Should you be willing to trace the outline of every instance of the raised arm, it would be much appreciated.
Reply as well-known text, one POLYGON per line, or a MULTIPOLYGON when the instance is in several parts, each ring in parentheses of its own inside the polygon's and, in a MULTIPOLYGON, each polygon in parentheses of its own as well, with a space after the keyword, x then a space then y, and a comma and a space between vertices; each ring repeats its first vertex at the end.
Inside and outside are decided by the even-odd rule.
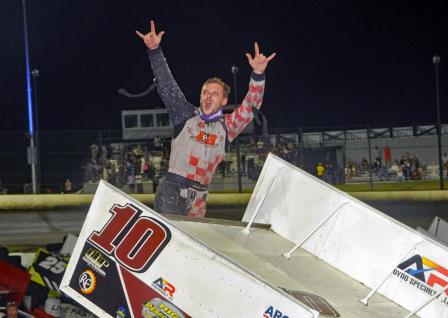
POLYGON ((265 57, 262 53, 259 52, 259 48, 257 43, 255 43, 255 54, 253 58, 249 53, 246 53, 249 63, 253 70, 249 84, 249 88, 247 93, 240 106, 235 109, 231 114, 226 115, 226 123, 228 134, 228 140, 231 142, 247 127, 254 117, 253 110, 254 107, 260 109, 264 93, 265 83, 265 75, 264 73, 269 62, 275 57, 276 53, 272 53, 269 57, 265 57))
POLYGON ((172 121, 175 126, 185 121, 190 117, 194 110, 193 105, 187 101, 185 97, 174 78, 169 68, 160 46, 160 43, 165 32, 163 31, 156 33, 155 24, 151 19, 150 33, 144 35, 136 30, 136 34, 143 40, 148 49, 148 53, 153 73, 156 78, 158 93, 169 113, 172 121))

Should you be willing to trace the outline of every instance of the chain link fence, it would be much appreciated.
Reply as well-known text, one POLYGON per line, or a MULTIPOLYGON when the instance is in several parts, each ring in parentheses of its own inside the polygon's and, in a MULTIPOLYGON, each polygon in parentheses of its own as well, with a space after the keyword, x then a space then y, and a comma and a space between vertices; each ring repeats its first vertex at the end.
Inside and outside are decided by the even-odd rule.
MULTIPOLYGON (((414 127, 338 129, 330 130, 307 128, 273 129, 268 133, 242 135, 232 145, 224 160, 218 167, 209 191, 222 192, 252 191, 268 154, 272 153, 331 184, 364 190, 401 189, 405 187, 419 189, 438 188, 439 172, 439 156, 436 130, 434 126, 418 126, 414 127)), ((122 131, 42 131, 35 136, 38 148, 36 170, 39 193, 83 192, 94 192, 98 181, 104 179, 128 192, 152 193, 168 169, 171 137, 158 137, 142 140, 123 139, 122 131)), ((31 193, 31 170, 27 150, 31 141, 24 131, 0 131, 0 137, 4 142, 0 154, 0 193, 31 193)), ((448 127, 442 126, 442 149, 443 175, 446 176, 448 135, 448 127)))

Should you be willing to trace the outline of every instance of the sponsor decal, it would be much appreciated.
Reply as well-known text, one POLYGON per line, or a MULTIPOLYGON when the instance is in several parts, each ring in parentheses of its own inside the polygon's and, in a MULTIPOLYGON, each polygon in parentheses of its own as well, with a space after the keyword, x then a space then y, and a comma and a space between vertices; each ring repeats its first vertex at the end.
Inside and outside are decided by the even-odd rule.
MULTIPOLYGON (((435 295, 440 289, 445 287, 448 283, 448 270, 440 265, 421 255, 414 255, 397 266, 393 272, 393 276, 400 279, 400 281, 413 287, 431 296, 435 295)), ((448 290, 438 298, 438 300, 448 305, 448 290)))
POLYGON ((269 306, 266 310, 263 315, 263 318, 289 318, 288 316, 283 314, 280 310, 277 309, 272 306, 269 306))
POLYGON ((171 233, 168 227, 153 217, 140 216, 142 211, 130 203, 124 206, 114 205, 109 211, 112 215, 110 219, 100 231, 93 231, 88 240, 106 254, 112 257, 122 266, 132 272, 136 272, 141 273, 147 270, 166 246, 171 238, 171 233))
POLYGON ((217 138, 217 135, 215 134, 209 134, 203 131, 200 131, 195 137, 196 141, 209 146, 215 146, 217 138))
POLYGON ((82 259, 96 272, 102 276, 105 277, 106 273, 104 269, 109 267, 109 262, 98 250, 94 248, 90 248, 84 255, 82 259))
POLYGON ((94 272, 89 269, 86 269, 80 276, 78 281, 80 289, 81 292, 86 295, 90 294, 95 290, 96 286, 96 277, 94 273, 94 272))
POLYGON ((175 306, 169 302, 163 300, 159 298, 155 298, 143 304, 142 315, 145 318, 151 318, 155 317, 162 318, 185 318, 180 309, 175 306))
POLYGON ((218 145, 218 141, 223 139, 221 138, 223 137, 218 137, 218 135, 206 132, 207 131, 199 130, 199 131, 190 127, 188 129, 190 134, 190 138, 197 142, 201 143, 202 144, 207 147, 215 147, 218 145))
POLYGON ((67 266, 68 258, 63 257, 51 253, 45 249, 39 247, 36 252, 34 261, 32 265, 29 270, 31 276, 31 280, 35 283, 47 288, 49 290, 48 295, 51 297, 59 297, 60 293, 59 286, 67 266))
POLYGON ((129 300, 129 305, 132 311, 130 314, 134 317, 162 317, 175 318, 179 317, 186 318, 192 318, 190 316, 175 305, 167 298, 159 293, 152 285, 148 285, 126 269, 122 268, 121 272, 129 300))
POLYGON ((85 318, 97 318, 93 314, 88 312, 83 309, 67 303, 61 303, 57 304, 52 304, 50 308, 46 309, 46 313, 51 313, 52 317, 56 317, 85 318))
POLYGON ((122 306, 121 306, 117 309, 116 314, 116 318, 126 318, 127 313, 126 309, 122 306))
POLYGON ((176 289, 172 284, 163 277, 142 280, 134 275, 137 273, 143 273, 148 270, 153 263, 169 243, 172 235, 169 227, 155 217, 144 215, 142 210, 130 203, 123 205, 114 204, 109 210, 104 211, 109 217, 105 224, 100 228, 93 229, 84 244, 80 258, 83 262, 78 262, 69 286, 98 307, 112 317, 118 318, 143 317, 192 318, 171 302, 176 289))
POLYGON ((152 285, 157 291, 171 300, 173 300, 173 298, 176 288, 170 283, 166 280, 161 277, 160 277, 152 283, 152 285))

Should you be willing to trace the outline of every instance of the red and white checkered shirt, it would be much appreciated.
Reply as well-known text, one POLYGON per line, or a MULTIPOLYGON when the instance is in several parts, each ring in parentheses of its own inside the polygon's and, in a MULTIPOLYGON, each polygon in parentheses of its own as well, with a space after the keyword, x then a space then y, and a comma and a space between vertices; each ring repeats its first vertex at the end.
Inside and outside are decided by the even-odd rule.
POLYGON ((227 137, 229 142, 233 141, 246 127, 252 120, 254 116, 253 111, 253 107, 260 109, 264 91, 265 80, 255 80, 253 75, 249 84, 249 89, 241 105, 236 108, 233 112, 224 116, 224 123, 227 129, 227 134, 223 125, 220 121, 216 121, 206 124, 198 114, 187 120, 183 128, 177 137, 173 139, 171 146, 171 152, 169 166, 169 172, 177 174, 191 180, 197 181, 203 185, 208 185, 211 181, 213 175, 218 165, 223 159, 226 151, 225 146, 227 137))

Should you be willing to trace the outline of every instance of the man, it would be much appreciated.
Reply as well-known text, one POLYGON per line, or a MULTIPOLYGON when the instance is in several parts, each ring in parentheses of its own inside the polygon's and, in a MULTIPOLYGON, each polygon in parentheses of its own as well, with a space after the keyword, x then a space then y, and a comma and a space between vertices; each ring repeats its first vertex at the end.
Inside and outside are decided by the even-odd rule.
POLYGON ((375 147, 373 151, 374 160, 374 164, 376 167, 377 168, 381 166, 382 164, 381 150, 379 149, 378 145, 375 145, 375 147))
POLYGON ((6 318, 18 318, 18 307, 16 303, 12 301, 10 302, 8 302, 6 308, 6 318))
POLYGON ((391 166, 391 149, 389 145, 386 145, 385 149, 384 147, 384 155, 386 168, 390 168, 391 166))
POLYGON ((319 161, 316 167, 316 173, 317 177, 321 179, 322 180, 324 180, 325 175, 326 171, 326 169, 324 165, 320 162, 319 161))
POLYGON ((64 184, 64 193, 72 193, 73 188, 71 180, 67 178, 64 184))
POLYGON ((146 35, 136 32, 148 48, 148 52, 153 72, 156 78, 158 93, 167 108, 174 126, 174 134, 171 147, 171 153, 168 172, 166 178, 157 189, 154 207, 158 212, 182 214, 194 217, 205 216, 208 192, 207 188, 218 165, 223 159, 226 152, 227 145, 237 137, 253 119, 253 107, 260 109, 264 90, 265 77, 264 73, 269 62, 275 57, 275 52, 268 57, 260 53, 258 46, 255 42, 255 56, 246 53, 249 63, 253 70, 249 86, 249 90, 241 105, 230 114, 224 115, 222 109, 227 104, 230 87, 218 78, 210 78, 203 84, 200 97, 200 108, 196 108, 188 102, 174 79, 164 57, 160 44, 164 31, 156 33, 155 24, 151 21, 150 32, 146 35))

